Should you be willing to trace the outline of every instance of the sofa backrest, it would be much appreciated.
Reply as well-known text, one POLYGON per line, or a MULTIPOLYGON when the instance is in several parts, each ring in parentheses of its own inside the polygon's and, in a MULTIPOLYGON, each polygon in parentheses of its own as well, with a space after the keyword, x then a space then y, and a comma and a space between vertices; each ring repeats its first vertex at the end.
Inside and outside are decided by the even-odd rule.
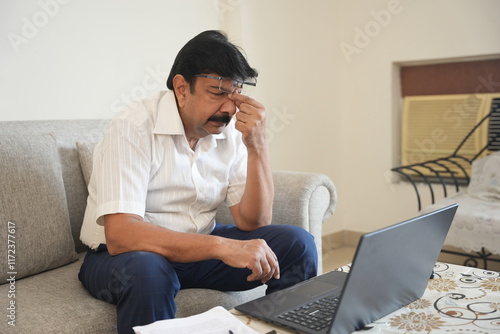
POLYGON ((102 139, 109 124, 109 120, 37 120, 33 121, 16 121, 0 122, 0 135, 22 135, 29 136, 50 133, 55 139, 60 159, 61 169, 67 201, 67 205, 70 218, 71 228, 76 250, 78 252, 84 251, 86 248, 81 242, 79 238, 81 226, 86 206, 88 192, 80 166, 76 143, 79 142, 97 142, 102 139))

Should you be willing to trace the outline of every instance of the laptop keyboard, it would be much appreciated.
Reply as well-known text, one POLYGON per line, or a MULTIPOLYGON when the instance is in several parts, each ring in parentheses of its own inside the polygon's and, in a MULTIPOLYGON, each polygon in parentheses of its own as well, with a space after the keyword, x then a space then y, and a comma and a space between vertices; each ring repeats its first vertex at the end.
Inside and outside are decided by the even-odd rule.
POLYGON ((278 316, 280 319, 298 324, 313 330, 319 331, 330 325, 332 319, 338 304, 339 297, 327 297, 301 306, 278 316))

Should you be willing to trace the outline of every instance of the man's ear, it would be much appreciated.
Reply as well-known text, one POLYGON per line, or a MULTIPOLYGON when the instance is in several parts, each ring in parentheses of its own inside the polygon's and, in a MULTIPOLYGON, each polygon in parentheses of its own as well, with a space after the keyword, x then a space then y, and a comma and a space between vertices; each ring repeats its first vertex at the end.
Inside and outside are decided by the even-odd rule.
POLYGON ((182 75, 178 74, 174 76, 173 81, 173 87, 177 100, 179 107, 183 107, 186 99, 186 96, 189 92, 189 88, 190 90, 189 84, 182 75))

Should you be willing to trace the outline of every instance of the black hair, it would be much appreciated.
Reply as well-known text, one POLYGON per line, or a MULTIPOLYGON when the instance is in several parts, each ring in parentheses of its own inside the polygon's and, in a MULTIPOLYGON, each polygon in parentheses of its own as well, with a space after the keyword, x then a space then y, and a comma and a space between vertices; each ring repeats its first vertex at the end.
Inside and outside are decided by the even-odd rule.
POLYGON ((221 76, 228 77, 238 80, 246 80, 252 78, 256 78, 258 74, 257 70, 251 67, 248 63, 240 48, 230 42, 227 37, 222 31, 211 30, 200 33, 193 38, 180 50, 175 59, 167 80, 167 87, 173 91, 173 79, 175 75, 180 74, 188 81, 193 89, 193 80, 197 74, 201 74, 216 73, 221 76))

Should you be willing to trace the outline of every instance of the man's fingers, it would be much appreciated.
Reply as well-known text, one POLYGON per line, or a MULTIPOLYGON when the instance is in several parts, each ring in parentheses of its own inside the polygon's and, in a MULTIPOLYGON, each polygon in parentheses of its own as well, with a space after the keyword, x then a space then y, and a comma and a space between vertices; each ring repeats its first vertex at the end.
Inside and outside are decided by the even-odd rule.
POLYGON ((261 266, 257 266, 252 270, 252 274, 247 277, 247 280, 250 281, 260 280, 263 284, 267 283, 272 277, 276 277, 276 269, 271 269, 271 267, 270 266, 268 270, 263 269, 261 266))
POLYGON ((269 259, 270 263, 273 263, 273 268, 272 275, 275 279, 279 279, 280 277, 280 269, 278 260, 274 252, 271 254, 271 258, 269 259))
POLYGON ((246 95, 234 93, 230 93, 232 94, 228 94, 228 98, 238 103, 250 103, 251 101, 255 101, 250 97, 246 95))
POLYGON ((252 274, 247 277, 248 281, 259 280, 264 284, 272 278, 279 279, 280 277, 280 271, 279 264, 275 255, 270 249, 269 252, 258 262, 251 268, 252 274))
POLYGON ((254 107, 261 109, 264 109, 264 106, 260 103, 254 99, 248 96, 240 94, 231 93, 228 96, 229 99, 235 102, 236 106, 241 109, 241 105, 243 104, 247 104, 254 107))
POLYGON ((262 267, 260 266, 260 262, 253 267, 254 268, 248 268, 253 272, 247 278, 248 281, 253 281, 258 280, 261 278, 262 274, 262 267))

